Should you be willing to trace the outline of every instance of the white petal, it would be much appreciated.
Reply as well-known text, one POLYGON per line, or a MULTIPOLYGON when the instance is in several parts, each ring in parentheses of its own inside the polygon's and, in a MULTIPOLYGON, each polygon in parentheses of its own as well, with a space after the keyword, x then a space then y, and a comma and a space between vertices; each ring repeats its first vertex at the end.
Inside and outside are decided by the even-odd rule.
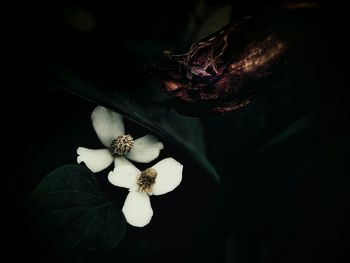
POLYGON ((137 186, 137 178, 141 173, 142 172, 138 169, 130 162, 125 158, 123 157, 119 157, 115 158, 115 167, 113 171, 109 173, 108 178, 108 179, 112 184, 116 186, 128 188, 128 189, 133 188, 137 186))
POLYGON ((153 185, 152 192, 153 195, 161 195, 171 191, 175 189, 180 183, 182 179, 182 174, 183 166, 173 158, 167 158, 162 160, 153 166, 157 173, 155 184, 153 185))
POLYGON ((125 216, 127 222, 131 225, 138 227, 142 227, 146 225, 150 222, 153 215, 153 212, 150 201, 150 197, 145 193, 136 192, 130 191, 126 199, 123 207, 122 210, 125 216))
POLYGON ((93 126, 101 142, 108 148, 109 148, 113 140, 119 136, 124 134, 124 125, 123 121, 122 116, 106 108, 101 106, 97 106, 91 114, 91 118, 93 126))
POLYGON ((126 157, 131 160, 142 163, 148 163, 155 159, 159 156, 160 150, 162 150, 164 147, 163 143, 158 140, 158 139, 151 135, 146 135, 134 141, 134 146, 130 152, 126 154, 126 157))
POLYGON ((87 167, 93 172, 95 173, 100 171, 108 167, 113 161, 113 157, 109 150, 107 149, 97 149, 99 150, 85 148, 80 146, 77 150, 77 154, 80 155, 76 158, 78 163, 84 162, 87 167))

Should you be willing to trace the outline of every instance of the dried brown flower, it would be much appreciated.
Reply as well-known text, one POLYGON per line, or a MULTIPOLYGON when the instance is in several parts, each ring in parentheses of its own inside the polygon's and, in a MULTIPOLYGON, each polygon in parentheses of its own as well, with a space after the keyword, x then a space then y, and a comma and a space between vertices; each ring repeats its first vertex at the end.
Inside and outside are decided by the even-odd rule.
POLYGON ((156 71, 166 91, 174 97, 176 105, 188 110, 192 113, 197 112, 225 113, 239 108, 248 104, 257 91, 257 82, 265 79, 271 75, 275 66, 286 50, 287 43, 271 31, 265 28, 260 31, 256 30, 249 33, 260 21, 247 17, 236 23, 227 25, 219 31, 192 45, 186 54, 176 55, 169 51, 164 51, 165 59, 156 66, 156 71))

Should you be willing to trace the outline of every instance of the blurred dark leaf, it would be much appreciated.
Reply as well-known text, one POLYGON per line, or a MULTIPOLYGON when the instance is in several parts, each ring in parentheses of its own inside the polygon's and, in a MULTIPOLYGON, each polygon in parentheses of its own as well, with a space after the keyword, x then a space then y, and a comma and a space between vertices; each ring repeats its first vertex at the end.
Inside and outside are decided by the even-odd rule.
POLYGON ((50 242, 54 242, 53 247, 58 248, 66 255, 83 256, 90 252, 97 251, 108 251, 115 248, 125 235, 126 229, 126 223, 123 214, 109 201, 105 197, 98 186, 93 175, 85 166, 73 165, 65 165, 48 174, 39 184, 35 190, 31 193, 24 203, 28 208, 30 212, 30 218, 33 224, 37 224, 45 239, 50 242))
POLYGON ((317 116, 315 112, 311 112, 311 113, 306 114, 299 119, 291 123, 290 123, 288 127, 282 131, 276 134, 267 142, 263 145, 259 147, 252 153, 251 154, 250 158, 253 158, 258 156, 259 155, 264 154, 264 152, 285 141, 289 139, 293 136, 297 134, 302 132, 307 129, 312 125, 316 123, 315 120, 316 118, 317 120, 317 116))

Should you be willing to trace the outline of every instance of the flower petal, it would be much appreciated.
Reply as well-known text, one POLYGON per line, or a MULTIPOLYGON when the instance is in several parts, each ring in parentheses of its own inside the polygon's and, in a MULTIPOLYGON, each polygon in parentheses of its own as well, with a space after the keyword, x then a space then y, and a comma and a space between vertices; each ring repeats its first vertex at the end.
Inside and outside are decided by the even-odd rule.
POLYGON ((85 148, 80 146, 77 150, 78 157, 77 158, 77 162, 79 163, 84 162, 87 167, 93 172, 95 173, 100 171, 108 167, 113 161, 113 157, 108 149, 97 149, 99 150, 85 148))
POLYGON ((123 157, 118 157, 116 158, 115 159, 115 167, 113 171, 109 173, 108 178, 109 182, 114 185, 120 187, 124 187, 129 189, 137 186, 137 178, 141 173, 142 172, 138 169, 130 162, 125 158, 123 157))
POLYGON ((142 227, 146 225, 150 222, 153 215, 153 212, 150 201, 150 197, 145 193, 130 191, 126 199, 123 207, 122 210, 125 216, 127 222, 131 225, 138 227, 142 227))
POLYGON ((182 179, 182 175, 183 165, 182 165, 174 159, 172 158, 167 158, 162 160, 153 166, 157 173, 156 181, 154 185, 153 184, 152 194, 155 195, 161 195, 171 191, 175 189, 180 183, 182 179))
POLYGON ((101 106, 97 106, 92 113, 91 116, 93 126, 101 142, 108 148, 109 148, 113 140, 119 136, 124 134, 124 125, 123 121, 122 116, 106 108, 101 106))
POLYGON ((142 137, 135 140, 134 142, 134 146, 130 152, 125 155, 130 160, 142 163, 148 163, 155 159, 159 156, 160 150, 162 150, 164 147, 163 143, 161 142, 155 137, 151 135, 147 135, 142 137))

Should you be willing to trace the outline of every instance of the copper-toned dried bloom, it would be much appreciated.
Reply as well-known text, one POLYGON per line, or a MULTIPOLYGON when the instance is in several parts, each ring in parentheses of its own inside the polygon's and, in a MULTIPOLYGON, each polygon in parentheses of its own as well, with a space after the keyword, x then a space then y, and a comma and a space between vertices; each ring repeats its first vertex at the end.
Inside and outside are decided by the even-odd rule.
POLYGON ((111 152, 114 154, 112 155, 122 156, 131 151, 134 145, 133 137, 129 134, 124 135, 118 136, 118 138, 114 140, 113 141, 111 145, 111 152))
POLYGON ((258 33, 251 33, 250 30, 254 30, 259 21, 250 17, 246 17, 237 23, 227 25, 223 29, 192 45, 187 53, 179 55, 175 55, 170 51, 164 51, 165 60, 156 67, 156 71, 162 82, 165 90, 180 102, 182 108, 188 107, 195 110, 201 110, 207 112, 223 113, 228 112, 248 104, 251 98, 256 94, 257 86, 253 81, 259 82, 272 74, 274 67, 280 59, 286 50, 286 42, 269 30, 259 30, 258 33))
POLYGON ((248 46, 245 53, 239 58, 230 65, 228 70, 231 74, 241 76, 239 75, 252 73, 261 70, 275 60, 280 57, 280 55, 284 52, 285 48, 285 44, 277 39, 272 35, 268 35, 265 39, 258 43, 248 46))
POLYGON ((157 175, 157 174, 156 170, 152 168, 145 169, 147 170, 142 171, 137 180, 137 184, 139 187, 139 192, 150 194, 152 193, 152 186, 154 185, 157 175))

